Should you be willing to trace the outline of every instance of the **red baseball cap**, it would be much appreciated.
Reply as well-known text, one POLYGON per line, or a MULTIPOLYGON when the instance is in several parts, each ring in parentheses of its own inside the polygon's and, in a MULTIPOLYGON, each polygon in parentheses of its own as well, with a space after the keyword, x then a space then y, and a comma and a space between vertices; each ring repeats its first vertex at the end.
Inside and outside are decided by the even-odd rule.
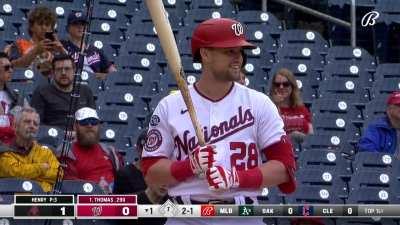
POLYGON ((392 92, 389 96, 387 100, 387 104, 390 105, 400 105, 400 91, 394 91, 396 92, 392 92))
POLYGON ((191 41, 192 55, 195 62, 199 62, 199 57, 198 52, 200 48, 207 47, 223 48, 238 47, 248 48, 252 49, 257 47, 256 46, 246 41, 244 30, 244 28, 241 23, 235 20, 227 18, 215 18, 213 19, 209 19, 199 24, 195 29, 193 33, 191 41))

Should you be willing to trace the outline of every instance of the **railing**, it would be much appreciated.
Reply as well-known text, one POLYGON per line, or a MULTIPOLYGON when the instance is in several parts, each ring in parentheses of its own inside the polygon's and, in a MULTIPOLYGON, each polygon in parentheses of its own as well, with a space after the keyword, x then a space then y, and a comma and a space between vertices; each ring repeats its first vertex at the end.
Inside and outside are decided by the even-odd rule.
MULTIPOLYGON (((336 24, 344 27, 350 30, 351 32, 351 45, 352 47, 356 47, 356 11, 355 0, 351 0, 351 10, 350 15, 351 13, 351 19, 350 23, 348 22, 318 11, 290 1, 291 0, 271 0, 276 2, 297 10, 301 11, 308 14, 312 15, 316 17, 336 24)), ((266 12, 267 10, 267 0, 262 0, 262 11, 266 12)))

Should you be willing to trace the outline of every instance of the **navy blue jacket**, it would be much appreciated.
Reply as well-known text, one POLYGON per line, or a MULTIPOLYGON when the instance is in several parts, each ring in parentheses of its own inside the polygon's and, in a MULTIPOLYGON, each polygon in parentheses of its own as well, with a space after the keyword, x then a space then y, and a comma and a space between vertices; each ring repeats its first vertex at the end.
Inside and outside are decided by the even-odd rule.
POLYGON ((369 124, 363 135, 359 141, 358 145, 359 151, 380 152, 384 152, 394 154, 396 150, 397 145, 398 145, 397 141, 397 137, 396 130, 391 125, 387 116, 385 116, 374 121, 369 124))

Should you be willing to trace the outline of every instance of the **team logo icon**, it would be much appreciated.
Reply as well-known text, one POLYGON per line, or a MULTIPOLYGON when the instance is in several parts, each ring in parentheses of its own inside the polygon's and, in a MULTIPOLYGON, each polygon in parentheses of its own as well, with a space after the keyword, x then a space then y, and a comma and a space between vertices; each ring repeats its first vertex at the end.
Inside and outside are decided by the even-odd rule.
POLYGON ((155 129, 153 129, 149 131, 147 135, 147 141, 145 146, 145 150, 149 152, 155 151, 157 149, 161 146, 162 142, 162 136, 159 130, 155 129))
POLYGON ((235 32, 233 33, 237 36, 240 36, 244 34, 244 30, 243 26, 239 23, 235 23, 233 25, 232 23, 231 29, 235 32))
POLYGON ((92 208, 92 215, 95 216, 100 216, 102 213, 102 207, 100 206, 96 206, 92 208))
POLYGON ((150 121, 150 125, 152 126, 156 126, 160 123, 160 119, 158 115, 152 115, 150 121))
POLYGON ((361 24, 363 27, 372 26, 376 24, 376 20, 378 19, 380 15, 379 12, 376 11, 372 11, 367 13, 362 17, 361 24))
POLYGON ((215 216, 216 214, 215 209, 213 205, 201 205, 201 216, 215 216))

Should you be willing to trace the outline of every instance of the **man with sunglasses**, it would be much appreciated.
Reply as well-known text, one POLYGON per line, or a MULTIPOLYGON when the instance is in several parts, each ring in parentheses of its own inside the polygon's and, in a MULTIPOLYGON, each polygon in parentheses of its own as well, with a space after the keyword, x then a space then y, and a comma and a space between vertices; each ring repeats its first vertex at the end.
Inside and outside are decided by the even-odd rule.
MULTIPOLYGON (((37 87, 33 93, 31 104, 38 112, 42 120, 43 124, 51 126, 57 126, 61 128, 64 128, 66 124, 66 119, 69 112, 69 108, 73 86, 73 82, 75 69, 75 64, 70 56, 63 54, 55 56, 52 62, 53 79, 52 83, 37 87)), ((75 110, 84 107, 90 107, 95 108, 95 103, 92 91, 87 85, 80 85, 79 94, 80 95, 75 110)))
POLYGON ((18 107, 15 106, 22 106, 24 102, 24 98, 17 92, 13 90, 8 86, 8 82, 11 81, 13 70, 13 66, 11 63, 7 54, 3 52, 0 52, 0 141, 4 143, 10 143, 15 136, 14 130, 12 128, 13 118, 10 113, 18 107))
MULTIPOLYGON (((68 156, 65 158, 66 164, 64 179, 81 180, 85 180, 97 183, 102 187, 105 193, 111 193, 113 190, 113 185, 116 173, 123 166, 123 162, 116 149, 112 146, 104 144, 99 142, 100 138, 100 119, 95 109, 87 107, 82 107, 75 114, 74 130, 76 133, 76 140, 73 144, 68 156)), ((61 147, 57 151, 60 152, 61 147)))

